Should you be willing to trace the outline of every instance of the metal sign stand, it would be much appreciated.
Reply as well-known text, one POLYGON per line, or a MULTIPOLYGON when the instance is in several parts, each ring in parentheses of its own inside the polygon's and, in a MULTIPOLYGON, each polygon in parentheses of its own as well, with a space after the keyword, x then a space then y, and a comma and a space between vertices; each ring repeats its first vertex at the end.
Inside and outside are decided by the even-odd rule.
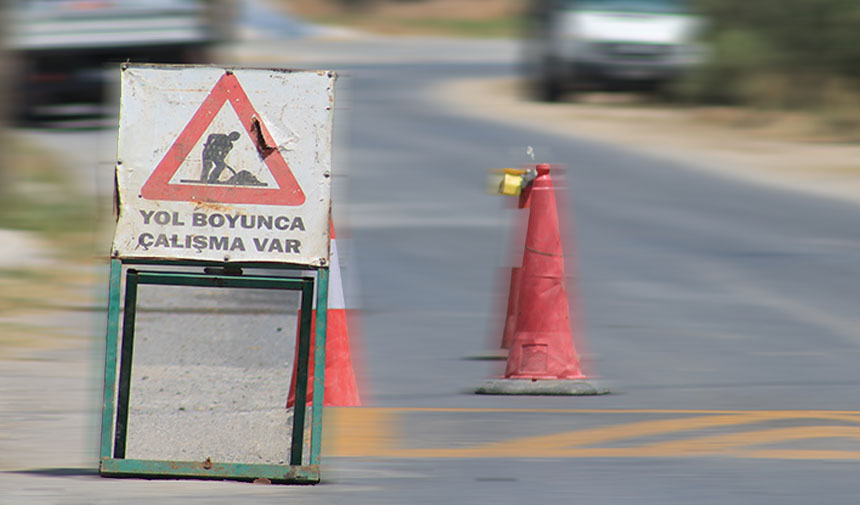
POLYGON ((117 225, 112 246, 100 463, 101 476, 262 480, 286 483, 319 483, 330 247, 331 183, 331 144, 335 74, 328 71, 297 71, 281 69, 220 68, 209 65, 122 64, 116 188, 117 225), (126 458, 126 453, 138 289, 139 285, 193 286, 217 289, 293 290, 301 292, 301 313, 295 363, 296 388, 292 432, 285 464, 248 464, 219 461, 175 461, 126 458), (306 438, 307 391, 311 362, 314 367, 311 434, 306 438), (242 275, 242 268, 272 269, 264 275, 242 275), (312 340, 313 312, 317 317, 315 335, 312 340))
MULTIPOLYGON (((323 397, 325 388, 325 345, 329 267, 316 267, 317 278, 293 276, 257 276, 138 270, 129 266, 163 265, 184 266, 225 266, 221 263, 198 261, 132 260, 115 258, 110 262, 109 305, 105 361, 105 376, 100 458, 100 475, 113 477, 186 478, 248 480, 267 479, 273 482, 313 484, 320 481, 319 468, 323 397), (301 291, 301 317, 297 352, 296 391, 289 465, 227 463, 211 461, 167 461, 126 459, 126 441, 136 314, 137 287, 142 284, 199 287, 292 290, 301 291), (304 463, 306 402, 309 370, 311 318, 315 282, 317 319, 313 358, 315 365, 312 404, 312 421, 308 452, 310 460, 304 463), (121 299, 123 270, 126 278, 123 305, 121 299), (120 311, 123 315, 120 335, 120 311)), ((247 263, 236 264, 230 266, 276 268, 284 270, 309 270, 306 266, 247 263)))

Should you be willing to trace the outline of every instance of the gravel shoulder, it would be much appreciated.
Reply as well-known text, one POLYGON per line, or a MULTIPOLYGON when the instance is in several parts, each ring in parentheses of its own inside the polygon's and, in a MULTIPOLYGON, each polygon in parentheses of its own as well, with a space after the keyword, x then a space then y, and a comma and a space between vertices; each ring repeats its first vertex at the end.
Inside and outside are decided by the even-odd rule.
POLYGON ((552 104, 534 102, 524 99, 517 82, 510 79, 456 80, 433 89, 433 97, 451 110, 490 120, 528 126, 555 135, 570 135, 629 149, 682 164, 688 167, 755 183, 837 199, 860 205, 860 145, 818 141, 785 140, 789 135, 776 128, 765 129, 724 126, 701 117, 701 110, 618 103, 573 102, 552 104))

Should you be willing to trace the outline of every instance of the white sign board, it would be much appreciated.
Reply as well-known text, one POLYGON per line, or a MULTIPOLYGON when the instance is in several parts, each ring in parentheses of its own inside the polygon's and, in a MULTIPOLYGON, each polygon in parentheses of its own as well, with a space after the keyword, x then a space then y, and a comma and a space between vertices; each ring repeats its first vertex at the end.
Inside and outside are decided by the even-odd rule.
POLYGON ((117 169, 118 222, 113 245, 115 258, 174 259, 241 262, 272 262, 325 267, 329 258, 331 150, 334 74, 326 71, 296 71, 265 69, 226 69, 209 66, 127 65, 123 65, 117 169))

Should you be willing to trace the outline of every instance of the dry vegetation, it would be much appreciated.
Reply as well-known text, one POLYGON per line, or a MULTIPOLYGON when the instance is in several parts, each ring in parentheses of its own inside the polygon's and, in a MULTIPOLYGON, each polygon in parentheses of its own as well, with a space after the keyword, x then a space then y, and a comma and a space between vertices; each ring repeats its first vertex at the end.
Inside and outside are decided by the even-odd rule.
POLYGON ((338 24, 379 33, 397 35, 414 34, 474 36, 513 36, 516 32, 517 20, 525 0, 369 0, 357 3, 329 0, 318 1, 310 0, 271 0, 293 13, 322 24, 338 24))
POLYGON ((71 341, 63 330, 44 326, 49 314, 70 310, 91 310, 95 284, 93 264, 93 253, 96 240, 96 207, 91 197, 79 194, 68 179, 67 169, 42 150, 14 138, 7 143, 3 175, 4 183, 0 191, 0 229, 6 230, 6 246, 15 248, 19 257, 6 255, 0 265, 0 359, 27 355, 31 350, 67 346, 71 341))

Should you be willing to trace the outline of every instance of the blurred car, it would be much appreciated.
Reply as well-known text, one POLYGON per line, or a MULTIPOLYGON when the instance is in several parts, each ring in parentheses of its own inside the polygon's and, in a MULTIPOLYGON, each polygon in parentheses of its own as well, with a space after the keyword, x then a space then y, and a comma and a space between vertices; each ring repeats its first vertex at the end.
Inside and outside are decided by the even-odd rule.
POLYGON ((659 87, 676 78, 686 69, 700 61, 702 52, 696 41, 703 20, 691 12, 685 0, 532 0, 526 15, 526 40, 525 67, 533 96, 539 100, 556 101, 567 91, 575 89, 611 89, 619 87, 659 87))
POLYGON ((13 64, 13 117, 20 122, 37 117, 43 118, 55 114, 76 114, 98 108, 104 101, 109 69, 106 64, 128 61, 162 63, 205 63, 209 61, 208 48, 227 37, 231 3, 220 0, 11 0, 11 8, 8 12, 10 29, 7 40, 13 64))

